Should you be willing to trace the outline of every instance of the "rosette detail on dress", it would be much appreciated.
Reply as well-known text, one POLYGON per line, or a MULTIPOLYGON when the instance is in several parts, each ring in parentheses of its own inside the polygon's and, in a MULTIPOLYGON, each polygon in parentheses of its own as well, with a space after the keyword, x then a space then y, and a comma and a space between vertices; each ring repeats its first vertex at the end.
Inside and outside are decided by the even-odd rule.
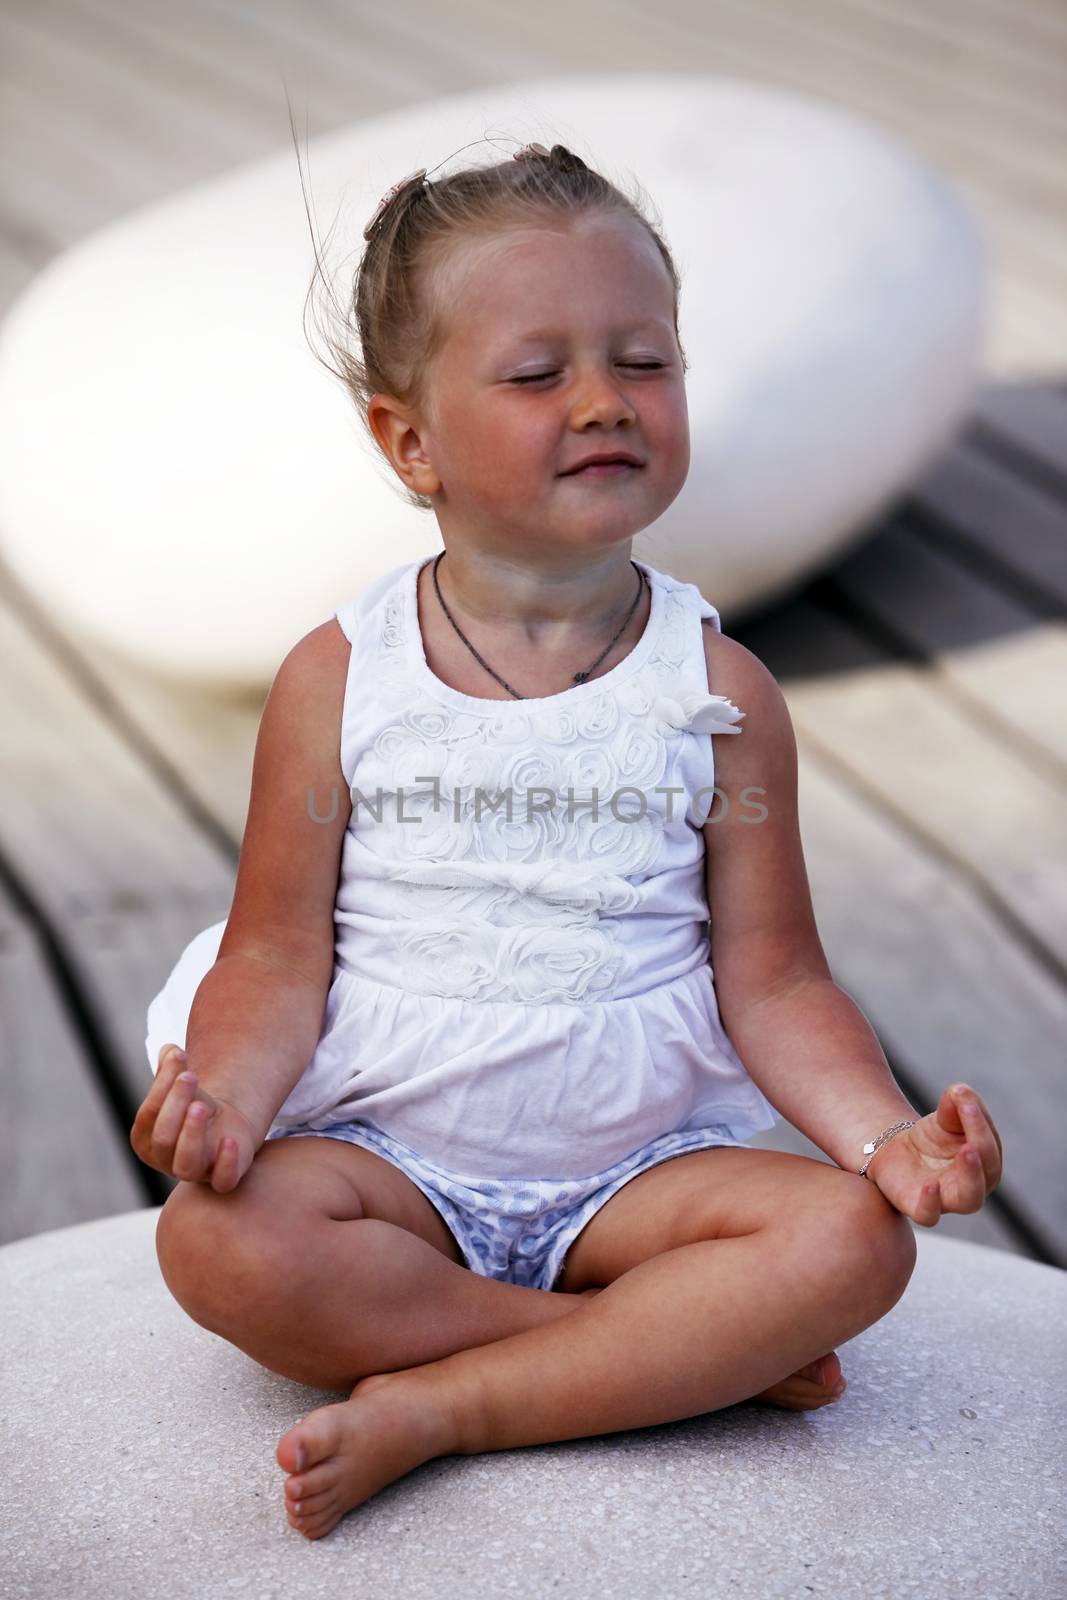
POLYGON ((669 737, 679 731, 714 734, 719 733, 740 734, 743 730, 737 725, 746 715, 725 696, 708 694, 699 690, 681 690, 676 693, 660 695, 651 708, 651 716, 657 732, 663 737, 669 737))

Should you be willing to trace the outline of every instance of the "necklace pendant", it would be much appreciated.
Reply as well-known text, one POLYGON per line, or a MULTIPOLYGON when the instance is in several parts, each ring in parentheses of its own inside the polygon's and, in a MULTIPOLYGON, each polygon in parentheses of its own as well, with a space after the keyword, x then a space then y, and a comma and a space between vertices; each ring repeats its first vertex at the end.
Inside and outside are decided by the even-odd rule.
POLYGON ((576 683, 580 683, 586 681, 589 676, 589 672, 584 671, 575 674, 573 680, 576 683))

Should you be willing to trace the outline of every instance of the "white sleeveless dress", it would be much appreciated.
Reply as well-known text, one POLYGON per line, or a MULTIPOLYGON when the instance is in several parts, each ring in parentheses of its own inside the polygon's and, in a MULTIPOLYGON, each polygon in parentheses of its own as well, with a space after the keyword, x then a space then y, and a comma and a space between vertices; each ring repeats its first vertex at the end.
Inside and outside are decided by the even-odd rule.
MULTIPOLYGON (((546 698, 499 701, 470 696, 445 685, 428 667, 417 623, 418 560, 392 570, 334 613, 352 647, 340 734, 340 764, 352 798, 335 907, 335 966, 317 1049, 271 1126, 268 1138, 359 1119, 449 1170, 505 1179, 542 1173, 571 1179, 599 1172, 668 1132, 727 1128, 737 1142, 774 1125, 778 1115, 750 1077, 721 1025, 711 970, 703 824, 713 804, 715 734, 739 735, 744 712, 708 690, 701 618, 720 628, 719 613, 696 589, 638 561, 651 585, 651 614, 637 646, 607 674, 546 698)), ((195 990, 217 956, 225 920, 196 935, 149 1008, 146 1049, 153 1072, 163 1043, 182 1043, 195 990)), ((318 815, 333 808, 316 795, 318 815)))

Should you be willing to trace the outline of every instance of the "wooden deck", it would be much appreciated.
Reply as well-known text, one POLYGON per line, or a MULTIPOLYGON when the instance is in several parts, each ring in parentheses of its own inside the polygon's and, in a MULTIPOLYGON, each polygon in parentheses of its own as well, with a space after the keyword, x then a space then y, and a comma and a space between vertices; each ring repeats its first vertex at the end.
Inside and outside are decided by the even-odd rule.
MULTIPOLYGON (((255 8, 196 0, 174 9, 157 0, 8 0, 0 22, 0 308, 57 252, 126 210, 289 143, 280 69, 313 134, 433 95, 548 73, 637 69, 720 71, 822 96, 899 134, 949 175, 979 215, 997 275, 983 390, 960 437, 851 554, 773 610, 723 624, 769 664, 786 691, 800 744, 802 827, 821 932, 835 975, 871 1019, 903 1088, 924 1113, 950 1081, 963 1076, 987 1098, 1005 1138, 1006 1181, 978 1216, 945 1218, 940 1231, 1067 1266, 1067 1213, 1061 1137, 1067 1031, 1067 359, 1067 18, 1057 0, 772 0, 685 0, 649 11, 634 0, 514 8, 467 0, 442 12, 425 0, 395 8, 274 0, 255 8)), ((262 696, 226 703, 131 675, 116 660, 65 638, 61 624, 0 564, 4 786, 0 792, 0 1242, 164 1200, 172 1184, 135 1161, 127 1133, 149 1080, 143 1044, 145 1009, 187 939, 229 909, 262 696)), ((819 1155, 790 1128, 757 1143, 819 1155)))

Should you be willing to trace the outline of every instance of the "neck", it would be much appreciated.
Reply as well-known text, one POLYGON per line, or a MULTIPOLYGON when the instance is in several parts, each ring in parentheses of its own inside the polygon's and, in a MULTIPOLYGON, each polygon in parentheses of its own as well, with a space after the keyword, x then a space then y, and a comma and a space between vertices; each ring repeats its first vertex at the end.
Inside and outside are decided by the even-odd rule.
POLYGON ((540 562, 536 567, 491 553, 448 548, 437 563, 437 580, 446 603, 452 612, 476 624, 523 633, 530 641, 547 643, 609 630, 625 618, 641 588, 641 579, 632 562, 628 544, 599 556, 540 562))

